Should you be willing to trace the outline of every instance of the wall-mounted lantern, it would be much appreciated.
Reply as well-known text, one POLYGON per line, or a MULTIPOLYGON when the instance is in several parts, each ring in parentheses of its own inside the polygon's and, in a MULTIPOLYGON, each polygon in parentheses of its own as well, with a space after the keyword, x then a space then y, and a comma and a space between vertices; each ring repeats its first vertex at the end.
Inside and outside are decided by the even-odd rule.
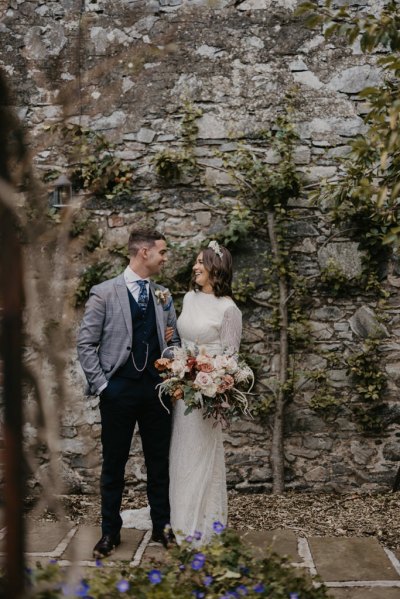
POLYGON ((50 194, 49 201, 50 207, 55 208, 61 208, 70 205, 72 198, 72 185, 70 180, 66 177, 67 176, 63 174, 58 177, 54 183, 54 189, 50 194))

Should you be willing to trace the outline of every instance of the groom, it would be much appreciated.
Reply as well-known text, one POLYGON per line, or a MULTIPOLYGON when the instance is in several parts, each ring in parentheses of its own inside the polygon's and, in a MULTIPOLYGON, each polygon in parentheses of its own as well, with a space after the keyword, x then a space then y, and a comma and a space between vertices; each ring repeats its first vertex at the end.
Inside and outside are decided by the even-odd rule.
POLYGON ((165 288, 152 282, 149 277, 159 274, 167 260, 167 249, 165 237, 156 231, 144 229, 131 231, 128 244, 130 263, 121 275, 95 286, 91 290, 78 336, 78 356, 92 394, 100 395, 101 433, 103 460, 101 479, 102 521, 102 536, 92 551, 95 558, 107 557, 120 542, 120 529, 122 524, 120 509, 124 484, 124 474, 136 421, 139 428, 147 471, 147 491, 153 528, 152 539, 167 546, 172 536, 165 527, 170 522, 169 491, 169 449, 171 429, 171 417, 159 401, 156 386, 161 380, 153 364, 167 345, 179 345, 179 337, 176 330, 176 316, 171 296, 165 288))

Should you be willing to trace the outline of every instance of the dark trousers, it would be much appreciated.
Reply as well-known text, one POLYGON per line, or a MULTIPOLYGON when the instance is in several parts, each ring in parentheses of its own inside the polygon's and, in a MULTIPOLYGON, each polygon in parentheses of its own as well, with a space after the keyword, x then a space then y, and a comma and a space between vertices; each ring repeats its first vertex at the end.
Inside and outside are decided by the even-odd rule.
MULTIPOLYGON (((149 373, 144 372, 142 377, 137 380, 115 376, 110 381, 100 398, 100 406, 102 429, 101 437, 103 452, 103 462, 101 478, 102 518, 102 533, 114 535, 119 532, 122 524, 120 511, 124 482, 125 468, 129 455, 132 438, 136 422, 140 432, 147 471, 147 492, 150 508, 150 512, 154 530, 161 531, 170 520, 169 493, 169 449, 171 433, 171 416, 160 403, 155 385, 161 380, 154 379, 149 373)), ((169 402, 163 402, 170 408, 169 402)))

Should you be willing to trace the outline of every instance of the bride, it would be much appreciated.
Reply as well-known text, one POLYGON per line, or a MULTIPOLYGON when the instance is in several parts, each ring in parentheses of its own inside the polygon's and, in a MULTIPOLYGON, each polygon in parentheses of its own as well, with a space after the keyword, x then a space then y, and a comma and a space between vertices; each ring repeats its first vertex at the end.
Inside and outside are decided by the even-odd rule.
MULTIPOLYGON (((203 419, 201 410, 195 410, 184 416, 185 402, 177 400, 174 407, 172 436, 170 451, 170 491, 171 525, 178 541, 188 536, 198 540, 198 544, 208 543, 214 533, 214 527, 225 526, 227 521, 227 491, 222 429, 220 424, 211 418, 203 419)), ((209 355, 218 355, 228 348, 237 352, 240 344, 242 325, 241 313, 232 299, 232 258, 230 252, 213 240, 208 247, 200 252, 193 267, 192 288, 184 297, 182 312, 177 322, 178 330, 183 346, 202 346, 209 355)))
MULTIPOLYGON (((222 427, 212 418, 203 419, 201 410, 195 410, 185 416, 185 402, 177 400, 174 407, 172 435, 170 449, 170 490, 171 526, 179 544, 184 538, 191 537, 194 544, 200 545, 209 542, 214 533, 227 524, 227 492, 222 427)), ((242 326, 242 314, 232 299, 232 258, 229 250, 212 240, 209 245, 200 252, 193 267, 192 288, 184 297, 182 312, 177 322, 178 330, 183 346, 202 346, 209 355, 218 355, 228 348, 238 353, 241 338, 242 326)), ((127 510, 121 513, 124 527, 151 528, 148 507, 138 510, 127 510)))

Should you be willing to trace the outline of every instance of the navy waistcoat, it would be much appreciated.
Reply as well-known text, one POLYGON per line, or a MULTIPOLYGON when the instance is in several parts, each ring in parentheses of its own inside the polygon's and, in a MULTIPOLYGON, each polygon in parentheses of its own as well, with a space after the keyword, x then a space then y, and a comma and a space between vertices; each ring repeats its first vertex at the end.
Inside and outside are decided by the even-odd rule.
POLYGON ((144 365, 146 358, 146 348, 148 343, 148 353, 146 370, 155 378, 159 378, 159 371, 154 367, 154 363, 161 355, 158 337, 156 317, 154 304, 151 292, 149 292, 149 300, 144 316, 129 290, 127 290, 129 299, 132 321, 132 350, 126 363, 117 371, 116 375, 135 379, 139 379, 142 375, 144 371, 140 372, 144 365), (139 370, 136 369, 133 360, 139 370))

